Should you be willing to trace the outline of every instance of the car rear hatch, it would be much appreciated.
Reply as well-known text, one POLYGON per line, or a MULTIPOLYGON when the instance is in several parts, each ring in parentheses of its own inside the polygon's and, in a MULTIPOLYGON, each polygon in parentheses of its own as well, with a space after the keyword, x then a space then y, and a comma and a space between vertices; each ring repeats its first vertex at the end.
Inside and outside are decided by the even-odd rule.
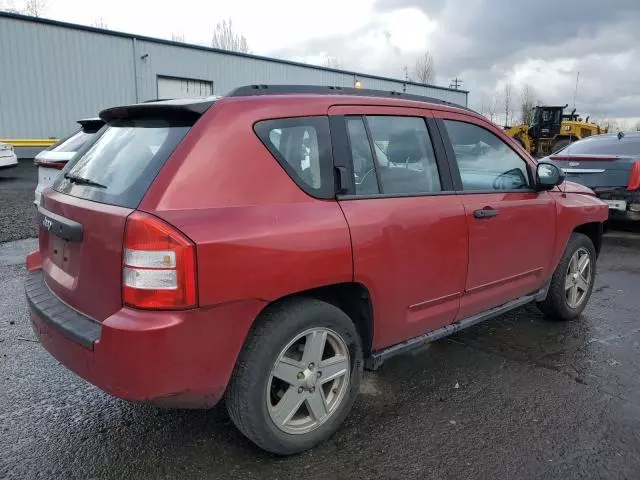
POLYGON ((122 307, 124 239, 128 218, 134 211, 162 167, 199 117, 211 103, 169 103, 143 104, 104 110, 100 116, 108 123, 90 147, 70 161, 53 185, 45 194, 40 209, 40 233, 39 237, 43 276, 50 290, 64 302, 84 315, 102 322, 122 307))
POLYGON ((632 172, 636 163, 636 158, 627 156, 605 155, 555 155, 550 157, 551 160, 564 170, 567 176, 567 180, 582 184, 595 190, 622 188, 626 188, 629 184, 632 172))

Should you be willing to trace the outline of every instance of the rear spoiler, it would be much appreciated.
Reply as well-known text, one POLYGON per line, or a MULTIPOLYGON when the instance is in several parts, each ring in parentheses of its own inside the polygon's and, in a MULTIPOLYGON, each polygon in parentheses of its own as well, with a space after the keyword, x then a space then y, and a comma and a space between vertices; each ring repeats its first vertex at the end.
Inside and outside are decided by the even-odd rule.
POLYGON ((187 99, 169 100, 149 102, 109 108, 100 112, 99 117, 105 122, 123 118, 132 118, 149 116, 170 115, 185 115, 199 117, 210 108, 218 97, 209 97, 198 99, 187 99))
POLYGON ((98 131, 106 123, 100 118, 90 118, 78 120, 77 123, 81 125, 82 130, 89 133, 94 133, 98 131))

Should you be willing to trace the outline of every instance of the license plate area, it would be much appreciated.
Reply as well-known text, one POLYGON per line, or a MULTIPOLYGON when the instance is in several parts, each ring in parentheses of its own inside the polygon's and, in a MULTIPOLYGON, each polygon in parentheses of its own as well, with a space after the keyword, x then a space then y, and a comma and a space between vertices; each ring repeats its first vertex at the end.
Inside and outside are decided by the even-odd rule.
POLYGON ((50 235, 50 249, 49 256, 52 262, 61 269, 66 272, 70 272, 70 259, 69 242, 66 240, 55 235, 50 235))
POLYGON ((604 202, 608 205, 610 210, 626 211, 627 206, 627 202, 623 200, 604 200, 604 202))

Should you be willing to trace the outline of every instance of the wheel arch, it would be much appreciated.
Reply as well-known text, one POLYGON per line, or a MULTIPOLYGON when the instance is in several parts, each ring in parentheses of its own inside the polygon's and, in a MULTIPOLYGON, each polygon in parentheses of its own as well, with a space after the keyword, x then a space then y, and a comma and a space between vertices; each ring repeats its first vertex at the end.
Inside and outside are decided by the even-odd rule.
POLYGON ((318 287, 289 294, 269 302, 260 313, 257 318, 266 310, 290 301, 298 299, 310 298, 326 302, 335 306, 347 314, 354 323, 361 340, 364 358, 368 358, 372 350, 374 330, 373 313, 373 304, 370 290, 360 282, 342 282, 318 287))
POLYGON ((579 233, 583 234, 589 238, 594 245, 596 252, 596 256, 599 256, 600 251, 602 246, 603 236, 603 224, 599 222, 591 222, 576 226, 573 231, 575 233, 579 233))

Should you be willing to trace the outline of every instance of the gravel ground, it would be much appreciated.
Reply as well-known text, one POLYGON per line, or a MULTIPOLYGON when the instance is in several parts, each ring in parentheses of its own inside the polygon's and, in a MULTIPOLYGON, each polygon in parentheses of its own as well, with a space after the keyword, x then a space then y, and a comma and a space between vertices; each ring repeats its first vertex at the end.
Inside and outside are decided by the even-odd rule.
POLYGON ((600 260, 595 292, 582 319, 572 323, 545 322, 535 307, 527 307, 479 325, 412 354, 395 357, 374 373, 367 373, 352 414, 336 435, 313 450, 292 458, 278 458, 258 450, 234 428, 221 405, 209 411, 164 410, 150 406, 130 404, 108 396, 62 367, 37 343, 30 327, 23 292, 23 255, 37 244, 34 239, 0 245, 0 372, 0 479, 62 478, 149 479, 174 478, 246 479, 251 478, 296 479, 412 478, 433 479, 553 479, 594 478, 639 479, 640 466, 640 306, 640 238, 635 234, 617 233, 607 237, 600 260))
POLYGON ((0 223, 0 243, 9 241, 37 236, 36 219, 36 210, 33 204, 34 194, 37 183, 37 169, 31 160, 20 160, 18 166, 10 169, 0 170, 0 200, 1 204, 0 223))

